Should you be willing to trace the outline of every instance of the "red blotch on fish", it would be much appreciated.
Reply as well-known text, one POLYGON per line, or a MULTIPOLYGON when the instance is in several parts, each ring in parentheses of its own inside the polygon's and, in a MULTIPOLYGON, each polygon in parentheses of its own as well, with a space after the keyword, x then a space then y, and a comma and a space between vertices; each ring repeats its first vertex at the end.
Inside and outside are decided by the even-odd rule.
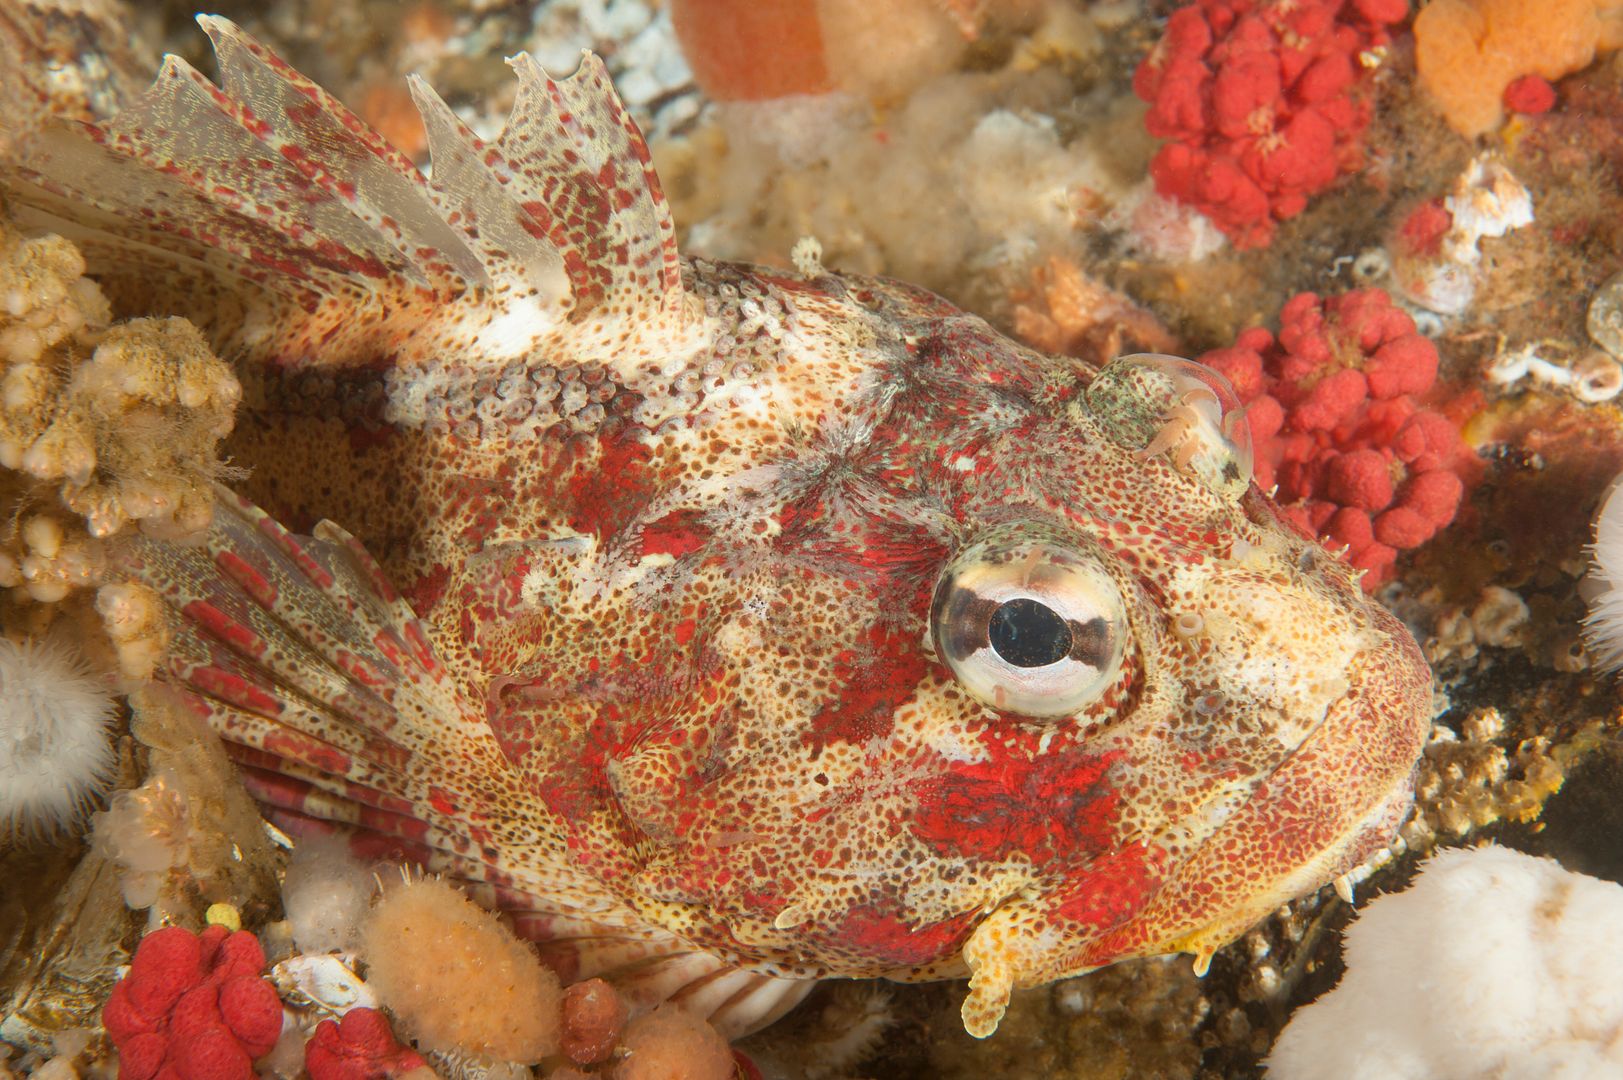
POLYGON ((348 772, 353 764, 349 755, 327 743, 288 729, 283 729, 267 733, 263 740, 264 749, 268 752, 299 761, 327 773, 341 776, 348 772))
POLYGON ((682 510, 674 512, 644 526, 641 535, 641 554, 645 556, 657 554, 667 554, 676 559, 700 549, 705 543, 706 535, 701 523, 701 513, 696 510, 682 510))
POLYGON ((852 647, 840 651, 833 659, 835 699, 818 709, 805 738, 816 754, 836 741, 859 745, 887 735, 893 727, 895 710, 910 699, 931 664, 907 635, 895 629, 876 624, 863 630, 852 647))
POLYGON ((972 762, 945 762, 943 775, 914 783, 912 790, 917 801, 912 830, 938 851, 989 860, 1009 851, 1023 851, 1037 866, 1054 859, 1072 859, 1110 849, 1121 796, 1108 772, 1124 756, 1121 751, 1094 753, 1079 747, 1053 747, 1043 754, 1033 756, 1025 745, 1006 747, 987 742, 988 760, 972 762))
POLYGON ((273 718, 280 717, 284 708, 283 703, 274 696, 240 675, 229 672, 215 665, 200 665, 190 670, 188 677, 192 685, 221 700, 258 714, 273 718))
POLYGON ((215 564, 227 577, 234 581, 258 603, 267 607, 274 606, 277 596, 277 590, 269 580, 243 558, 232 551, 221 551, 215 555, 215 564))

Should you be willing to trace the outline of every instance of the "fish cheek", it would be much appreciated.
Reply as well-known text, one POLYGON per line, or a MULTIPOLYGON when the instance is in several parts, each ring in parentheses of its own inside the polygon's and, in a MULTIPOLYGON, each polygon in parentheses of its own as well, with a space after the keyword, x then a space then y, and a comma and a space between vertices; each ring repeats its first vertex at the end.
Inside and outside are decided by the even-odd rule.
POLYGON ((1294 746, 1323 720, 1329 709, 1349 691, 1349 674, 1361 653, 1380 644, 1376 636, 1345 615, 1316 590, 1248 576, 1227 575, 1214 581, 1206 592, 1205 632, 1213 646, 1214 680, 1229 696, 1252 703, 1274 720, 1275 735, 1282 748, 1294 746))

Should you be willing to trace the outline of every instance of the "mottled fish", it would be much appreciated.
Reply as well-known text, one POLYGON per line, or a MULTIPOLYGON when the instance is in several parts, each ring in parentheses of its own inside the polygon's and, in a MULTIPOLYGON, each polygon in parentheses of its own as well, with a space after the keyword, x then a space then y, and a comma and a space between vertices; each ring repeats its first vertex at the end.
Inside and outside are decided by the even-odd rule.
POLYGON ((175 625, 165 676, 214 725, 269 819, 292 833, 348 829, 358 850, 408 859, 467 883, 571 975, 615 974, 638 994, 681 997, 733 1034, 770 1022, 820 977, 971 978, 962 1017, 974 1036, 995 1030, 1011 991, 1133 957, 1188 951, 1200 964, 1274 907, 1352 870, 1387 845, 1405 813, 1431 705, 1431 677, 1411 638, 1338 561, 1287 525, 1251 482, 1244 419, 1220 377, 1174 357, 1127 356, 1102 368, 1032 352, 922 289, 805 266, 795 272, 682 258, 646 146, 594 56, 560 81, 520 54, 516 102, 502 137, 483 142, 420 80, 411 87, 429 133, 431 178, 332 98, 223 18, 201 18, 218 51, 221 86, 170 56, 150 90, 108 121, 52 123, 2 175, 19 220, 72 237, 125 310, 189 315, 238 370, 247 394, 230 451, 252 477, 222 497, 204 545, 132 541, 124 572, 164 597, 175 625))

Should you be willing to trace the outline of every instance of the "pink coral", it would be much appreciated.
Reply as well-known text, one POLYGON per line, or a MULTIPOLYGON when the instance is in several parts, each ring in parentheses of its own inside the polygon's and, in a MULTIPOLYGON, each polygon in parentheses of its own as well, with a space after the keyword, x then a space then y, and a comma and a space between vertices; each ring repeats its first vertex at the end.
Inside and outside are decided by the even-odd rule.
POLYGON ((340 1021, 324 1020, 319 1024, 305 1048, 305 1068, 311 1080, 382 1080, 400 1076, 425 1067, 424 1058, 397 1042, 386 1018, 375 1009, 361 1007, 351 1009, 340 1021))
POLYGON ((103 1022, 120 1055, 119 1080, 252 1080, 252 1060, 270 1052, 281 1032, 282 1008, 273 986, 260 976, 266 957, 253 934, 211 925, 200 935, 179 927, 162 928, 146 936, 137 948, 129 974, 115 986, 103 1011, 103 1022))
POLYGON ((1369 103, 1357 92, 1362 79, 1361 56, 1386 42, 1388 28, 1408 16, 1406 0, 1295 0, 1290 4, 1239 0, 1198 0, 1171 15, 1164 38, 1135 72, 1134 91, 1150 105, 1145 127, 1153 135, 1171 140, 1152 160, 1151 173, 1158 193, 1196 206, 1241 248, 1268 244, 1276 221, 1299 214, 1312 196, 1362 164, 1361 136, 1370 119, 1369 103))
POLYGON ((1370 288, 1328 298, 1303 292, 1284 305, 1278 335, 1257 327, 1243 332, 1233 346, 1205 354, 1200 360, 1228 377, 1248 410, 1260 487, 1276 485, 1284 514, 1306 532, 1347 548, 1351 564, 1366 569, 1365 586, 1371 588, 1390 578, 1397 553, 1421 545, 1454 519, 1474 464, 1453 421, 1419 403, 1434 388, 1439 363, 1436 349, 1382 290, 1370 288))

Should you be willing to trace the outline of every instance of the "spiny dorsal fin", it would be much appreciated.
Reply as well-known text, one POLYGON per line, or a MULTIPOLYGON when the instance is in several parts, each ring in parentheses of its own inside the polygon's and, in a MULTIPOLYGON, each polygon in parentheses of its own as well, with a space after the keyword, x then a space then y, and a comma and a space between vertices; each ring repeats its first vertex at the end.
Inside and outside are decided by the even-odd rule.
POLYGON ((638 300, 668 316, 680 308, 681 287, 673 223, 644 139, 615 93, 601 59, 587 51, 573 77, 556 82, 525 52, 509 61, 521 84, 509 122, 496 147, 512 171, 515 188, 531 193, 524 205, 564 254, 582 311, 589 311, 604 303, 638 300))
POLYGON ((418 79, 412 88, 427 125, 434 168, 431 183, 364 122, 229 21, 215 16, 198 17, 215 45, 223 83, 217 87, 179 58, 167 58, 154 84, 128 108, 103 125, 58 121, 16 162, 0 162, 0 178, 25 223, 65 232, 78 242, 115 293, 133 305, 188 314, 212 329, 217 346, 290 363, 331 365, 412 356, 411 341, 481 342, 502 360, 551 346, 599 353, 634 327, 638 336, 676 329, 685 311, 670 217, 643 139, 614 93, 600 61, 588 54, 575 76, 553 81, 526 55, 512 61, 520 81, 517 105, 500 140, 485 145, 418 79))
POLYGON ((423 178, 414 166, 382 137, 323 90, 226 20, 206 15, 197 19, 214 43, 226 99, 249 103, 258 114, 280 117, 286 124, 267 125, 257 137, 378 234, 395 238, 402 251, 421 260, 427 277, 457 277, 476 284, 484 279, 484 270, 455 230, 442 221, 425 195, 423 178))
MULTIPOLYGON (((573 318, 620 316, 640 324, 680 316, 682 294, 673 223, 643 138, 616 95, 600 58, 587 52, 574 76, 554 81, 526 52, 509 61, 519 80, 519 90, 506 127, 493 145, 479 140, 420 77, 412 76, 409 86, 425 122, 434 169, 433 186, 443 210, 485 238, 487 266, 521 261, 526 238, 542 238, 556 254, 558 270, 567 275, 573 318)), ((535 274, 542 304, 553 302, 545 283, 535 274)))
POLYGON ((484 144, 418 76, 412 76, 408 84, 424 121, 433 167, 432 191, 443 218, 469 238, 497 289, 528 294, 540 309, 560 319, 571 305, 571 283, 564 269, 563 254, 534 227, 490 167, 484 144))

